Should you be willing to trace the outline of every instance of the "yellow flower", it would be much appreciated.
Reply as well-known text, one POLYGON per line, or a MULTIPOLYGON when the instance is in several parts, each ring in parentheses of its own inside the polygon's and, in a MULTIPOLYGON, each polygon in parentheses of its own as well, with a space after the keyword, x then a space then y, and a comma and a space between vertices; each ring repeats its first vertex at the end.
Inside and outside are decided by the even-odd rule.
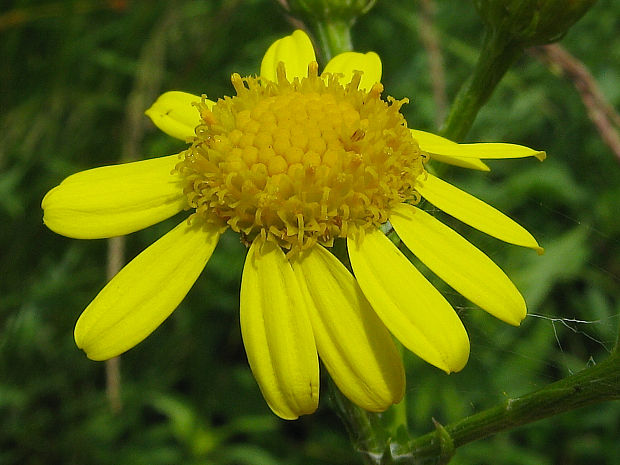
POLYGON ((132 260, 104 288, 82 314, 75 327, 75 342, 94 361, 112 358, 142 341, 177 307, 207 263, 224 229, 232 228, 249 247, 243 271, 240 314, 242 335, 251 369, 269 406, 279 416, 288 420, 315 411, 319 400, 319 355, 336 384, 349 399, 369 411, 382 411, 402 399, 405 383, 403 365, 390 333, 412 352, 448 373, 462 369, 470 353, 466 331, 452 307, 381 231, 390 224, 412 253, 457 291, 490 314, 517 326, 527 313, 524 300, 510 280, 485 254, 416 205, 421 197, 456 218, 503 241, 543 251, 527 231, 495 209, 424 170, 428 158, 474 169, 489 170, 480 158, 544 157, 544 153, 511 144, 459 144, 425 132, 409 129, 399 109, 406 100, 382 99, 381 62, 376 53, 343 53, 330 61, 320 76, 310 39, 300 30, 273 43, 264 56, 259 77, 231 77, 237 95, 214 101, 181 92, 165 92, 146 113, 162 131, 192 143, 182 154, 87 170, 68 177, 43 198, 44 222, 53 231, 73 238, 103 238, 131 233, 166 219, 186 208, 192 215, 132 260), (345 241, 354 275, 328 250, 335 241, 345 241))

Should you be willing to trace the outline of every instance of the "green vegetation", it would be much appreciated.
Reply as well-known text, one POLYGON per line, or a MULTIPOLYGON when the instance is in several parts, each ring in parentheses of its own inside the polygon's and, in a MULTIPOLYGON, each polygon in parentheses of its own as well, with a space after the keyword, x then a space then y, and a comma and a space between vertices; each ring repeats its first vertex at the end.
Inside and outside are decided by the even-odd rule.
MULTIPOLYGON (((234 235, 225 235, 200 279, 174 314, 151 337, 121 357, 121 409, 115 409, 106 395, 106 365, 88 360, 73 343, 73 326, 81 311, 106 282, 107 240, 81 241, 61 237, 43 227, 40 202, 45 193, 72 172, 125 160, 176 153, 185 146, 155 129, 142 112, 165 90, 183 90, 215 98, 231 93, 230 73, 254 74, 269 43, 293 30, 275 1, 268 0, 92 0, 54 1, 16 0, 0 11, 0 390, 0 464, 127 465, 193 464, 310 465, 362 463, 330 405, 326 379, 319 412, 291 423, 280 420, 269 411, 247 366, 238 323, 239 287, 245 248, 234 235)), ((469 365, 460 373, 448 376, 407 353, 407 420, 413 437, 435 430, 432 419, 446 425, 512 397, 523 395, 605 359, 616 342, 620 320, 620 161, 596 130, 573 84, 531 51, 518 58, 479 115, 465 140, 513 142, 548 151, 547 161, 523 160, 492 162, 489 174, 443 167, 442 176, 512 216, 534 234, 546 251, 545 256, 507 245, 446 219, 498 262, 524 293, 531 314, 519 328, 508 327, 472 306, 444 286, 449 299, 458 309, 473 342, 469 365)), ((620 464, 620 403, 593 405, 460 447, 451 464, 480 465, 620 464)), ((436 75, 430 72, 428 50, 419 34, 428 28, 420 13, 422 1, 380 1, 353 29, 352 40, 358 51, 376 50, 383 59, 385 91, 397 98, 410 97, 405 112, 411 127, 437 131, 436 75)), ((620 108, 620 3, 600 0, 560 43, 589 68, 611 107, 620 108)), ((444 62, 445 88, 450 102, 472 71, 482 42, 482 22, 471 2, 436 2, 435 25, 444 62)), ((180 216, 125 238, 125 258, 130 259, 180 220, 180 216)))

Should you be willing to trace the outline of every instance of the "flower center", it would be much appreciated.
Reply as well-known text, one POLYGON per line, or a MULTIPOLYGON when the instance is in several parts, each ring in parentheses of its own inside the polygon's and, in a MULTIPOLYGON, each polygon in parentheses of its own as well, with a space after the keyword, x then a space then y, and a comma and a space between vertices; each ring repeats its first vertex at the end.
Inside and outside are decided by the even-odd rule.
POLYGON ((208 221, 228 226, 250 242, 259 235, 294 253, 318 243, 331 247, 335 238, 361 233, 386 222, 392 207, 406 200, 417 201, 418 197, 414 190, 415 179, 423 172, 423 157, 399 109, 407 100, 381 99, 382 85, 377 83, 368 91, 358 89, 362 73, 357 71, 349 84, 341 85, 338 75, 324 74, 318 77, 318 65, 314 62, 309 65, 308 77, 287 81, 283 62, 278 65, 276 82, 233 74, 231 79, 237 95, 218 100, 210 109, 205 100, 198 104, 202 122, 196 129, 196 138, 176 168, 186 179, 185 191, 191 207, 208 221))

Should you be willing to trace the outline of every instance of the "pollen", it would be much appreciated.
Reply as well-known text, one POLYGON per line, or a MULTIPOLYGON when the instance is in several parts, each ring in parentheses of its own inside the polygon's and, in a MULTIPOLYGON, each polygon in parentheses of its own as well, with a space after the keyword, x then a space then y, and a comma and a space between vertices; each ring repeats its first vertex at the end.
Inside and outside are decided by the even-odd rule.
POLYGON ((334 239, 358 234, 387 222, 391 209, 403 201, 416 203, 415 181, 424 171, 424 157, 409 130, 400 109, 408 100, 381 99, 382 85, 377 83, 368 91, 358 89, 362 74, 356 71, 349 83, 341 83, 342 75, 325 73, 319 76, 317 62, 308 65, 308 76, 288 81, 283 63, 278 64, 276 81, 233 74, 231 80, 237 95, 224 98, 209 106, 205 97, 197 105, 201 120, 191 147, 184 153, 176 169, 185 179, 185 193, 194 212, 209 222, 226 226, 241 234, 245 242, 249 243, 259 236, 295 253, 318 243, 332 247, 334 239))

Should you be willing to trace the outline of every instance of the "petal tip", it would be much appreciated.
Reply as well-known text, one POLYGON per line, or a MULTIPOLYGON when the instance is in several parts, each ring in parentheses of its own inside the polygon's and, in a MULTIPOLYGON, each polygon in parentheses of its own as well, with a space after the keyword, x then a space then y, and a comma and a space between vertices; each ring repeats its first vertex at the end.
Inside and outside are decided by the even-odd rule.
POLYGON ((93 346, 92 341, 85 341, 83 337, 79 337, 77 333, 74 333, 74 338, 77 348, 84 352, 87 358, 93 361, 104 361, 113 357, 114 356, 102 356, 102 354, 97 352, 97 349, 93 350, 93 346))
POLYGON ((517 327, 521 326, 520 325, 527 315, 527 311, 525 307, 520 314, 514 314, 501 320, 513 326, 517 327))
POLYGON ((467 350, 465 357, 462 357, 456 360, 452 361, 443 361, 446 363, 443 365, 435 365, 440 369, 448 375, 459 372, 466 366, 469 356, 469 350, 467 350))
POLYGON ((79 318, 75 325, 74 332, 74 339, 76 346, 80 349, 85 352, 86 356, 91 359, 90 350, 87 349, 89 345, 86 336, 87 330, 83 329, 79 318))
POLYGON ((446 373, 448 374, 460 372, 467 364, 469 358, 470 352, 470 347, 469 338, 466 338, 464 341, 463 347, 459 348, 453 355, 451 359, 446 361, 447 368, 446 373))
POLYGON ((269 407, 272 411, 275 414, 280 418, 286 420, 297 420, 300 416, 313 414, 317 410, 319 401, 318 396, 318 385, 311 385, 311 392, 309 398, 303 399, 297 399, 290 403, 283 405, 276 405, 265 398, 269 407))
POLYGON ((296 420, 300 417, 296 416, 288 415, 286 414, 274 411, 273 411, 279 418, 284 420, 291 421, 296 420))
POLYGON ((52 193, 54 189, 51 189, 51 190, 47 192, 41 201, 41 209, 45 211, 46 208, 48 207, 49 203, 50 194, 52 193))
POLYGON ((154 116, 156 113, 152 105, 151 107, 144 111, 144 114, 152 120, 150 121, 154 121, 154 116))
POLYGON ((91 360, 97 362, 101 362, 106 361, 114 357, 115 356, 102 356, 98 354, 91 352, 87 352, 86 350, 82 349, 89 360, 91 360))
POLYGON ((100 334, 97 338, 89 337, 89 330, 81 327, 79 318, 74 330, 74 340, 78 349, 82 350, 85 354, 87 358, 93 361, 105 361, 120 355, 127 350, 117 346, 116 347, 105 344, 101 345, 100 334))
POLYGON ((538 151, 534 156, 540 161, 542 162, 543 161, 546 159, 547 155, 545 151, 538 151))

